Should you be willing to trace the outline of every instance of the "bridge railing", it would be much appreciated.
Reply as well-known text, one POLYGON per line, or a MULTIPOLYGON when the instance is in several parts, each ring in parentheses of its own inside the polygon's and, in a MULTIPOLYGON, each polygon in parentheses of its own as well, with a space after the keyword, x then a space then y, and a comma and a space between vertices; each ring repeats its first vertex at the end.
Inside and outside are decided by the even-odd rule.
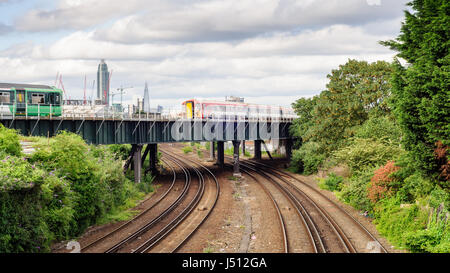
MULTIPOLYGON (((290 122, 297 117, 294 115, 281 117, 276 115, 272 116, 268 115, 251 115, 247 117, 239 115, 226 115, 214 113, 206 117, 202 118, 187 119, 185 114, 180 107, 172 108, 166 108, 159 112, 153 112, 147 113, 142 111, 134 113, 120 111, 115 107, 111 107, 100 105, 65 105, 61 107, 61 115, 55 115, 52 111, 61 105, 44 105, 49 106, 49 110, 41 111, 41 105, 37 104, 37 112, 30 115, 27 110, 23 115, 20 115, 21 118, 34 119, 79 119, 83 120, 87 119, 92 120, 128 120, 171 121, 186 120, 228 121, 272 122, 290 122)), ((17 117, 16 112, 17 107, 13 104, 8 104, 0 103, 0 119, 14 119, 17 117)))

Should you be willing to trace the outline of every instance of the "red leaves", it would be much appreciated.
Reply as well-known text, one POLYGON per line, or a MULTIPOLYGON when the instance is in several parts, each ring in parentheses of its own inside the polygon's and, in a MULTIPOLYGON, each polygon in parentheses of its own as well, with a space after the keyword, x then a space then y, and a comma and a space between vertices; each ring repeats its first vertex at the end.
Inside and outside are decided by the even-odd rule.
POLYGON ((441 142, 442 141, 437 141, 435 144, 436 147, 434 151, 434 154, 441 173, 440 172, 440 177, 449 182, 450 178, 450 160, 447 159, 447 153, 448 147, 441 142))
POLYGON ((377 202, 390 194, 392 190, 390 184, 395 181, 395 178, 391 176, 401 168, 395 165, 395 161, 388 161, 387 164, 374 172, 374 175, 371 180, 370 186, 368 190, 368 197, 373 203, 377 202))

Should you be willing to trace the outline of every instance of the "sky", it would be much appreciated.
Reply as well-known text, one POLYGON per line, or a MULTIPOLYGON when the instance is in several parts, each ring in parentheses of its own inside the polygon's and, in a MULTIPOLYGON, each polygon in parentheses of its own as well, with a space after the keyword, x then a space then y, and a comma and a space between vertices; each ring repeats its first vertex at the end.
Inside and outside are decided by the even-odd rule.
MULTIPOLYGON (((398 36, 406 7, 407 0, 173 0, 53 0, 0 0, 0 82, 29 83, 55 85, 56 74, 60 74, 67 94, 71 99, 83 99, 86 76, 86 97, 96 96, 96 85, 92 89, 100 60, 104 58, 112 75, 110 84, 113 94, 120 87, 125 87, 124 104, 128 104, 143 96, 145 81, 149 87, 151 108, 161 105, 167 108, 177 108, 186 99, 196 98, 224 100, 225 95, 244 97, 247 102, 265 104, 287 106, 299 98, 317 95, 326 88, 328 74, 349 59, 364 60, 370 62, 379 60, 392 61, 396 53, 380 45, 379 41, 393 39, 398 36)), ((115 103, 120 102, 120 94, 113 97, 115 103)))

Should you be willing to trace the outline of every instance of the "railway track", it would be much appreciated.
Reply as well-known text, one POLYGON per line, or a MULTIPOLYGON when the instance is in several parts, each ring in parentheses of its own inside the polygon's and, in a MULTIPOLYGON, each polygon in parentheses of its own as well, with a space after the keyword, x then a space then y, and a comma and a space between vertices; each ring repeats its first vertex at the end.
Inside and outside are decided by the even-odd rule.
MULTIPOLYGON (((167 161, 163 160, 164 164, 168 166, 171 170, 173 177, 172 181, 168 189, 153 203, 133 218, 127 221, 118 227, 106 234, 96 239, 85 245, 81 247, 81 252, 87 252, 102 242, 107 240, 116 234, 133 224, 139 219, 144 217, 146 214, 150 213, 152 209, 160 203, 170 193, 174 186, 176 181, 176 172, 172 164, 169 164, 167 161)), ((187 175, 186 178, 187 180, 187 175)))
MULTIPOLYGON (((311 214, 294 194, 286 187, 271 176, 266 173, 244 163, 241 164, 241 170, 245 173, 250 175, 252 171, 263 177, 263 180, 262 180, 257 178, 253 175, 251 175, 261 186, 269 192, 270 197, 274 199, 273 202, 286 204, 287 201, 294 209, 296 215, 300 221, 303 228, 295 229, 284 224, 280 225, 283 234, 287 233, 283 241, 285 245, 285 252, 297 252, 300 247, 294 248, 293 245, 298 244, 298 240, 306 235, 308 239, 308 244, 310 248, 308 252, 319 253, 323 253, 327 251, 323 238, 316 224, 312 219, 311 214), (263 181, 266 180, 271 185, 265 186, 263 181), (286 231, 290 229, 290 232, 286 231)), ((281 216, 284 219, 289 217, 290 210, 283 212, 281 216)), ((227 160, 232 161, 228 157, 227 160)), ((291 223, 292 221, 292 215, 291 217, 291 223)))
MULTIPOLYGON (((203 173, 196 167, 191 164, 190 163, 190 167, 196 171, 205 180, 204 172, 208 178, 209 184, 204 183, 205 188, 204 192, 207 192, 203 201, 202 199, 203 206, 200 207, 203 209, 208 211, 205 213, 198 212, 197 215, 189 215, 189 222, 188 220, 185 226, 176 232, 183 234, 183 238, 176 243, 168 252, 178 252, 189 240, 199 229, 209 216, 215 207, 217 203, 219 197, 220 191, 220 187, 219 182, 216 176, 206 167, 201 163, 194 160, 190 160, 189 162, 194 164, 199 167, 203 172, 203 173)), ((168 149, 160 150, 164 155, 168 155, 174 157, 180 157, 172 152, 168 151, 168 149)), ((173 240, 169 241, 168 245, 173 245, 173 240)), ((199 205, 199 201, 196 206, 199 205)))
POLYGON ((130 248, 132 253, 142 253, 147 252, 155 246, 189 215, 199 202, 204 193, 205 183, 203 175, 196 168, 192 168, 198 177, 198 184, 195 186, 191 185, 192 181, 191 175, 189 169, 185 167, 186 164, 177 158, 165 152, 165 156, 169 158, 185 171, 187 172, 189 178, 187 187, 183 189, 182 196, 183 196, 177 204, 178 208, 176 211, 171 206, 169 210, 163 212, 164 219, 162 219, 159 226, 154 225, 153 229, 150 232, 150 228, 146 229, 147 234, 144 238, 138 237, 139 240, 144 239, 142 243, 138 242, 137 247, 130 248), (167 217, 170 212, 171 217, 167 217), (175 211, 172 213, 171 213, 173 209, 175 211))
MULTIPOLYGON (((181 192, 176 196, 175 200, 171 202, 169 206, 164 207, 161 213, 157 214, 152 220, 144 222, 139 225, 136 231, 136 227, 132 232, 128 232, 128 235, 112 245, 105 250, 97 251, 98 252, 112 253, 119 252, 138 252, 145 251, 152 243, 157 241, 164 236, 169 226, 174 224, 181 214, 185 213, 189 206, 184 203, 189 202, 190 205, 196 200, 201 193, 202 185, 201 187, 202 180, 200 179, 197 185, 192 186, 192 179, 189 170, 182 165, 178 160, 171 158, 167 159, 179 167, 184 175, 184 183, 181 192), (190 200, 185 201, 188 195, 195 196, 190 200), (143 237, 147 239, 143 243, 140 242, 143 237), (175 213, 181 210, 181 213, 177 214, 175 213), (168 220, 170 224, 165 224, 168 220), (195 193, 192 192, 194 188, 195 193)), ((135 217, 131 220, 127 222, 117 229, 113 231, 83 248, 86 253, 86 248, 91 247, 96 244, 102 243, 108 239, 113 239, 112 237, 121 230, 140 220, 135 217)), ((174 190, 172 185, 171 190, 167 190, 167 191, 163 198, 160 198, 158 203, 169 195, 171 193, 173 199, 178 187, 174 190)), ((140 214, 138 218, 143 218, 145 214, 152 213, 151 208, 148 208, 140 214)), ((174 182, 176 179, 176 172, 174 172, 174 182)), ((156 207, 155 203, 152 207, 156 207)))
POLYGON ((185 244, 206 220, 216 205, 220 191, 219 183, 214 174, 200 163, 194 162, 200 169, 191 164, 184 162, 176 155, 167 151, 162 151, 164 156, 162 160, 171 170, 173 174, 172 182, 168 188, 158 199, 132 219, 128 221, 106 234, 100 237, 95 239, 82 247, 81 252, 103 252, 108 253, 123 252, 142 253, 151 251, 161 241, 165 238, 182 222, 193 212, 194 208, 197 207, 205 192, 205 178, 203 173, 208 174, 208 181, 212 181, 208 187, 210 193, 208 195, 210 200, 203 201, 210 209, 196 221, 196 222, 183 239, 176 244, 169 252, 176 252, 185 244), (164 207, 160 213, 155 212, 155 207, 159 206, 164 199, 167 204, 167 199, 174 199, 164 207), (179 183, 181 182, 174 167, 176 165, 180 170, 184 177, 184 183, 179 183), (156 216, 152 216, 151 220, 140 219, 145 218, 156 213, 156 216), (116 242, 111 245, 111 241, 115 240, 119 237, 123 237, 116 242), (182 187, 181 192, 175 196, 175 193, 182 187), (192 171, 197 179, 193 179, 192 171), (127 234, 124 238, 123 234, 127 234), (105 245, 109 246, 105 249, 105 245))
MULTIPOLYGON (((310 193, 324 200, 339 213, 339 216, 343 216, 346 220, 340 219, 341 221, 345 221, 348 223, 352 223, 359 232, 368 239, 365 245, 361 245, 357 248, 360 250, 371 250, 366 247, 372 243, 372 247, 376 246, 380 252, 389 253, 376 238, 376 237, 367 230, 363 225, 340 206, 312 186, 299 179, 291 174, 287 173, 267 164, 251 160, 245 160, 243 164, 251 166, 260 172, 263 171, 268 172, 277 177, 287 185, 293 191, 304 196, 312 201, 305 192, 305 190, 302 190, 297 186, 293 184, 292 180, 300 184, 310 191, 310 193)), ((316 205, 325 215, 330 221, 340 235, 351 252, 357 252, 357 251, 350 239, 339 226, 337 222, 322 208, 316 204, 316 205)), ((352 230, 352 233, 357 230, 352 230)))

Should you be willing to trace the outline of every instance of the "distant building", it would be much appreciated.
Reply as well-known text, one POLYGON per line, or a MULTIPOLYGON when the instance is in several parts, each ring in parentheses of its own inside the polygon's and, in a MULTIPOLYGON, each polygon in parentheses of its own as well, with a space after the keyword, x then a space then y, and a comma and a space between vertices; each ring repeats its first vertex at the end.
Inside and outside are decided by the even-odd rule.
POLYGON ((98 65, 97 78, 97 99, 102 101, 100 102, 105 105, 109 105, 109 97, 110 93, 109 86, 109 78, 110 76, 108 70, 107 64, 106 64, 104 59, 102 59, 100 64, 98 65))
POLYGON ((144 92, 143 107, 143 111, 147 113, 151 112, 150 111, 150 107, 149 94, 147 82, 145 84, 144 92))

